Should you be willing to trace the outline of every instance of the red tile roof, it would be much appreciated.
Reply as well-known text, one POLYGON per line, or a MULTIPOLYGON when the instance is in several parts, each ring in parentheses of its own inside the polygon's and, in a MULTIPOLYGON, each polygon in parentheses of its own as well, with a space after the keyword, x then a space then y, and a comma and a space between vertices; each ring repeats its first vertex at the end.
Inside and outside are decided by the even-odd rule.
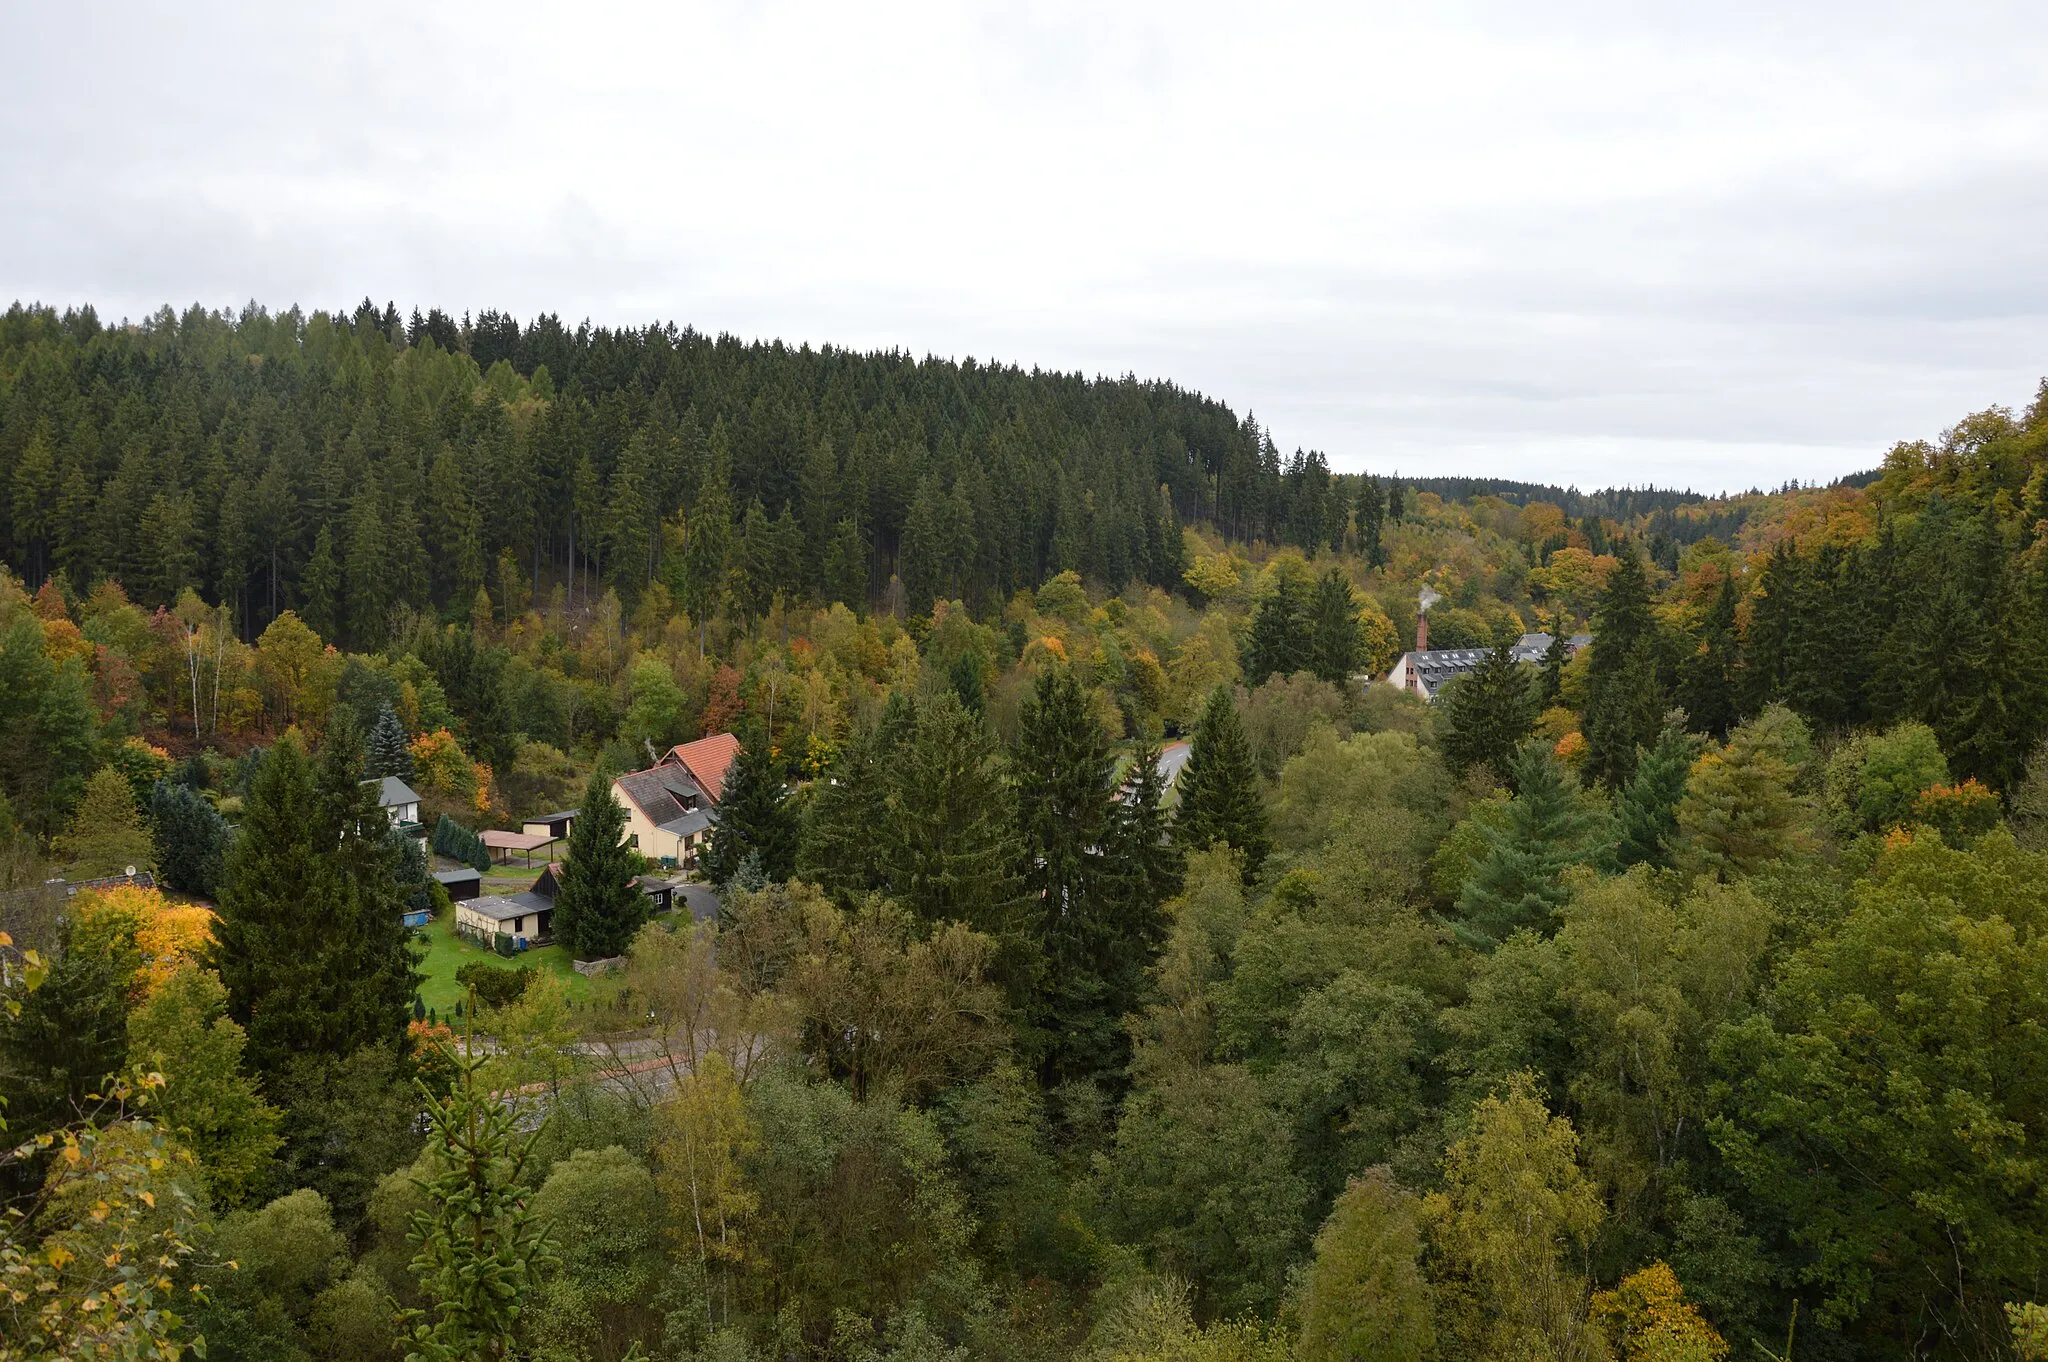
POLYGON ((662 760, 682 764, 715 806, 720 800, 727 771, 741 749, 739 741, 732 733, 721 733, 674 747, 662 760))

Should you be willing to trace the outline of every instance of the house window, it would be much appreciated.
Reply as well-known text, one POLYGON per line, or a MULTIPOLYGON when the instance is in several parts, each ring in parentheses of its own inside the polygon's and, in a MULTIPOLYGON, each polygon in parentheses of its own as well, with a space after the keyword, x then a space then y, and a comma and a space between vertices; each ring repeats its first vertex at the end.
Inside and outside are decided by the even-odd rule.
POLYGON ((639 834, 633 833, 628 835, 628 845, 634 849, 638 849, 640 842, 639 834))

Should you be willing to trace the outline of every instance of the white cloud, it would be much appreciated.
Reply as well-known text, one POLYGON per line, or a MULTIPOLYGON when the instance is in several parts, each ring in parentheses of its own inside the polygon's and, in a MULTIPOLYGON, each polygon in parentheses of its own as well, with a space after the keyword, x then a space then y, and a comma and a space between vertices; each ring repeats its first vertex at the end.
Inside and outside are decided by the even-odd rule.
POLYGON ((1256 412, 1284 445, 1322 446, 1340 466, 1717 487, 1838 475, 1991 401, 2023 402, 2048 364, 2048 260, 2038 228, 2048 199, 2048 20, 2026 6, 1722 5, 1666 15, 1628 4, 1480 5, 657 5, 629 7, 44 7, 9 16, 13 58, 0 109, 0 294, 140 314, 164 302, 344 305, 362 297, 630 323, 669 318, 708 330, 1169 377, 1256 412))

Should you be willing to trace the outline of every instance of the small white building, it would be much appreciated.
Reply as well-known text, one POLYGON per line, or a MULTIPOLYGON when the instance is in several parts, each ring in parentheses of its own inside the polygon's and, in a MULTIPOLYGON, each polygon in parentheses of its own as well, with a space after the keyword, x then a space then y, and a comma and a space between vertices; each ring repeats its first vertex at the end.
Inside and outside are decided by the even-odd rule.
POLYGON ((420 821, 420 795, 403 781, 395 777, 386 776, 362 783, 378 786, 378 803, 387 813, 394 828, 409 824, 418 825, 420 821))

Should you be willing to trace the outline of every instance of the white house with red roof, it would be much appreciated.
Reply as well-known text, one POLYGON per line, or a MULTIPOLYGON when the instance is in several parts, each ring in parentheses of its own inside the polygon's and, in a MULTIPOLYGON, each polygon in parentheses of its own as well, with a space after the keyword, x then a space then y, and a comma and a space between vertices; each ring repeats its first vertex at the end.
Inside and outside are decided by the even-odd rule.
POLYGON ((665 865, 692 871, 709 840, 715 813, 731 763, 741 750, 737 738, 726 732, 675 747, 650 768, 617 776, 612 783, 612 795, 626 813, 625 842, 665 865))

